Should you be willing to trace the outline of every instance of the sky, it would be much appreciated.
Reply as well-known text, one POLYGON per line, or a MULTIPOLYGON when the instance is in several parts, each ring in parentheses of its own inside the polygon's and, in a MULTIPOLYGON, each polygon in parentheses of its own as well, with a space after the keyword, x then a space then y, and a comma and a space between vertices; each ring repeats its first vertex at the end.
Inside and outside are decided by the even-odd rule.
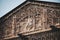
MULTIPOLYGON (((0 0, 0 17, 1 17, 13 9, 25 1, 26 0, 0 0)), ((60 0, 41 0, 44 1, 55 2, 60 3, 60 0)))
POLYGON ((1 17, 13 9, 25 1, 26 0, 21 1, 23 0, 0 0, 0 17, 1 17))

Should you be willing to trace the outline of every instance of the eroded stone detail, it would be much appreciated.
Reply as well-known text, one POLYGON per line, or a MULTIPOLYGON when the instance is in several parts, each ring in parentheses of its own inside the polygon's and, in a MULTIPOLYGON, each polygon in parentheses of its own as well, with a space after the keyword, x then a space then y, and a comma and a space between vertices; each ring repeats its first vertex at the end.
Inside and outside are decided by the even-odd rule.
MULTIPOLYGON (((6 31, 4 32, 4 36, 3 36, 4 38, 9 38, 9 37, 17 36, 19 33, 26 33, 27 32, 27 33, 31 31, 36 31, 36 30, 40 30, 41 31, 41 30, 45 30, 48 31, 48 30, 45 29, 49 29, 50 28, 50 25, 55 25, 59 23, 60 24, 60 10, 58 10, 53 8, 42 7, 41 5, 40 6, 39 5, 31 4, 25 6, 26 6, 20 9, 21 10, 15 13, 15 14, 10 17, 3 22, 4 25, 2 25, 4 27, 4 30, 3 31, 6 31)), ((38 39, 36 39, 36 40, 40 40, 41 39, 41 40, 45 40, 45 35, 43 35, 44 33, 42 34, 43 36, 42 36, 42 38, 38 38, 38 39), (42 39, 43 37, 44 39, 42 39)), ((34 38, 36 37, 34 36, 34 38, 31 38, 31 40, 35 40, 34 38)), ((39 34, 40 36, 39 37, 41 36, 41 34, 39 34)), ((46 37, 48 34, 46 34, 46 37)), ((52 34, 49 34, 49 35, 52 35, 52 34)), ((53 40, 52 38, 51 40, 53 40)), ((49 37, 50 38, 51 36, 49 37)), ((44 31, 43 32, 44 32, 44 31)))

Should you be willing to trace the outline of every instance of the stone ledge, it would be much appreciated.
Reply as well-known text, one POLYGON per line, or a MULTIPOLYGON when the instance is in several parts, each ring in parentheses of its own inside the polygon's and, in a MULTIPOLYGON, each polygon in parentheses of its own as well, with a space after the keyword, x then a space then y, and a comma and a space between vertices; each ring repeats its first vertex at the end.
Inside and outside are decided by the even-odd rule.
MULTIPOLYGON (((23 35, 24 35, 24 36, 33 34, 38 33, 45 32, 46 31, 50 31, 52 29, 51 28, 43 30, 38 30, 27 32, 18 33, 23 35)), ((19 37, 18 34, 17 36, 13 36, 5 38, 3 39, 10 39, 19 37)))
POLYGON ((18 36, 14 36, 5 38, 3 39, 10 39, 20 37, 18 36))
POLYGON ((50 27, 49 29, 39 30, 32 31, 28 32, 20 33, 18 34, 27 35, 38 33, 48 31, 52 30, 51 29, 50 27))

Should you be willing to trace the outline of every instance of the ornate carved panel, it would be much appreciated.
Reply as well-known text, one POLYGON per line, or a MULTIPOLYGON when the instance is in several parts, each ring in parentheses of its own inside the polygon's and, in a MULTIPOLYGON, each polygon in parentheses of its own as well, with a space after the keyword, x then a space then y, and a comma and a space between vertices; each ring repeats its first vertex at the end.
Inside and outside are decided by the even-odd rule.
POLYGON ((17 12, 19 13, 14 16, 16 16, 15 21, 15 25, 16 23, 15 28, 16 26, 15 33, 18 34, 20 31, 20 33, 24 33, 34 31, 38 30, 42 31, 40 30, 45 30, 49 28, 48 26, 47 28, 47 9, 38 5, 28 4, 30 5, 27 5, 20 10, 22 11, 17 12), (17 32, 18 33, 16 33, 16 32, 17 32))
POLYGON ((3 31, 4 36, 2 37, 8 37, 13 36, 13 35, 12 31, 13 33, 12 29, 13 31, 12 26, 12 22, 13 22, 11 17, 9 18, 5 21, 4 21, 3 25, 4 23, 3 27, 5 28, 3 29, 4 33, 3 31))
MULTIPOLYGON (((44 30, 49 31, 45 29, 49 29, 50 27, 50 25, 57 25, 55 24, 60 23, 60 10, 57 10, 52 8, 42 7, 41 5, 37 4, 38 5, 34 4, 29 4, 27 5, 26 5, 23 7, 17 12, 9 18, 4 22, 4 25, 5 29, 4 27, 5 32, 5 36, 8 37, 12 37, 12 35, 16 35, 15 36, 20 33, 26 33, 36 31, 40 30, 38 31, 44 30)), ((34 39, 33 38, 33 40, 34 40, 34 39)))
POLYGON ((60 22, 60 15, 59 17, 60 13, 60 10, 54 9, 47 9, 47 12, 48 18, 47 18, 49 26, 50 25, 55 25, 59 23, 60 24, 59 20, 60 22))

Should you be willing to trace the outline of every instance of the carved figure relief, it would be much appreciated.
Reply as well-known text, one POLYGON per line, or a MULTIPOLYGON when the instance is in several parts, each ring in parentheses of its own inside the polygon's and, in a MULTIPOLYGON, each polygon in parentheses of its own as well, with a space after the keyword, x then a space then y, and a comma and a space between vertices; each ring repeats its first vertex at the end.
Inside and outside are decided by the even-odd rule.
POLYGON ((60 22, 60 18, 59 14, 60 16, 60 11, 55 9, 47 9, 47 12, 48 18, 47 18, 49 26, 50 25, 55 25, 59 23, 60 24, 59 20, 60 22))
MULTIPOLYGON (((24 33, 33 31, 40 30, 38 31, 49 29, 50 27, 50 25, 54 25, 59 24, 60 26, 60 10, 52 9, 44 7, 42 7, 38 5, 33 4, 29 4, 29 5, 24 6, 26 7, 20 8, 22 9, 17 12, 12 16, 12 20, 10 20, 10 19, 5 21, 4 26, 7 26, 4 28, 5 32, 6 35, 4 36, 8 37, 12 37, 12 35, 16 35, 15 36, 20 33, 24 33), (13 19, 13 17, 14 17, 14 18, 13 19)), ((41 40, 39 38, 36 40, 41 40)), ((35 40, 33 37, 32 40, 35 40)), ((44 40, 43 37, 42 39, 44 40)), ((44 37, 45 37, 45 36, 44 35, 44 37)))
POLYGON ((21 33, 26 32, 37 30, 40 29, 41 31, 43 27, 41 26, 43 25, 42 20, 43 10, 44 9, 39 7, 39 6, 34 5, 30 5, 30 8, 29 5, 26 9, 24 8, 23 7, 21 14, 20 12, 20 17, 17 17, 19 15, 16 15, 16 27, 19 25, 19 29, 16 30, 19 30, 21 33), (22 17, 22 18, 21 19, 21 17, 22 17), (17 20, 18 20, 18 21, 17 22, 17 20))

